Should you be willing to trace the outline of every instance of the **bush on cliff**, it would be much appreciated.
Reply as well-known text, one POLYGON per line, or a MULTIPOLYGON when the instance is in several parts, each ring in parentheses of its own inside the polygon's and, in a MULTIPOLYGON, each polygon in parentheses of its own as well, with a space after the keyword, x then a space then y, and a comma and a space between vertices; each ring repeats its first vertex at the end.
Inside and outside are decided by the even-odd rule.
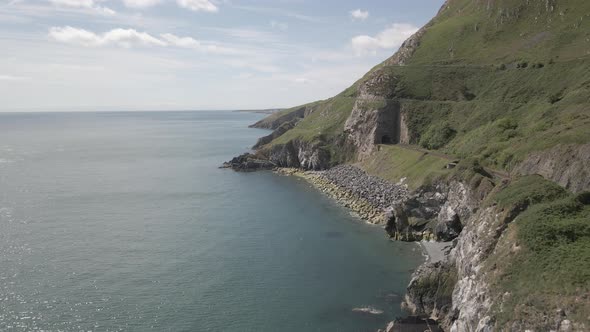
POLYGON ((429 129, 423 134, 420 140, 420 146, 428 149, 435 150, 440 149, 448 143, 454 138, 457 133, 456 130, 451 127, 448 122, 442 122, 431 125, 429 129))
POLYGON ((510 240, 511 250, 496 259, 500 272, 492 281, 497 294, 510 294, 504 297, 501 310, 497 308, 499 323, 525 318, 531 321, 531 317, 538 317, 539 321, 546 320, 548 310, 563 309, 568 316, 579 322, 589 321, 590 302, 590 205, 583 205, 588 195, 584 194, 574 195, 539 176, 530 176, 519 179, 495 195, 495 200, 500 207, 529 206, 527 210, 521 213, 513 222, 514 239, 510 240))

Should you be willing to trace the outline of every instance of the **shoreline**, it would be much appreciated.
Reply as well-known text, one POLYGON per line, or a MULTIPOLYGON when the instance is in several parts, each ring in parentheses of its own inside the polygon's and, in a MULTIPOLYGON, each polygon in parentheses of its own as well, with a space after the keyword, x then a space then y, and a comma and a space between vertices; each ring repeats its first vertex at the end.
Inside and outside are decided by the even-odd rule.
MULTIPOLYGON (((350 212, 355 214, 363 221, 369 224, 382 226, 384 232, 389 235, 389 241, 401 241, 396 237, 392 237, 386 230, 387 224, 389 220, 387 210, 382 208, 377 207, 348 188, 352 187, 357 188, 359 184, 349 183, 346 188, 325 176, 326 171, 309 171, 293 168, 275 168, 273 172, 278 175, 299 177, 306 181, 317 190, 325 194, 340 205, 350 210, 350 212)), ((441 242, 423 240, 419 241, 402 241, 405 242, 413 242, 420 248, 422 259, 412 273, 412 280, 407 287, 410 287, 418 272, 425 268, 438 265, 447 260, 450 251, 454 245, 453 241, 441 242)), ((408 311, 407 316, 399 317, 387 324, 386 328, 377 330, 377 332, 389 332, 399 329, 423 330, 427 329, 431 331, 442 331, 436 321, 419 316, 411 316, 408 311)), ((405 300, 400 303, 400 307, 404 308, 405 300)), ((405 297, 407 298, 409 288, 407 288, 405 297)), ((393 205, 394 202, 387 203, 393 205)))
MULTIPOLYGON (((340 205, 348 209, 366 223, 385 227, 387 223, 387 211, 381 209, 375 206, 365 199, 354 193, 344 188, 322 176, 325 171, 307 171, 295 168, 277 168, 273 172, 280 175, 287 176, 295 176, 303 179, 313 186, 317 190, 323 193, 340 205)), ((423 240, 414 242, 419 246, 424 258, 422 264, 435 263, 445 260, 449 252, 453 245, 453 241, 443 242, 423 240)), ((389 237, 391 241, 398 241, 393 238, 389 237)))
POLYGON ((323 171, 305 171, 293 168, 279 168, 274 170, 275 174, 290 176, 295 176, 304 179, 316 189, 325 194, 342 206, 347 208, 365 222, 375 225, 385 225, 386 221, 385 215, 385 211, 381 211, 366 200, 351 192, 342 188, 336 184, 321 176, 323 171))

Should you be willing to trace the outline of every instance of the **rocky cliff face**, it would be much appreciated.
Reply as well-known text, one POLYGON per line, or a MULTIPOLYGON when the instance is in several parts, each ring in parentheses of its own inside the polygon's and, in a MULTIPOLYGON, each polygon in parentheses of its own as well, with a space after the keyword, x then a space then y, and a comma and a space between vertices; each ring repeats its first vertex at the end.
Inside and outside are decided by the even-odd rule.
POLYGON ((494 206, 480 209, 473 213, 479 204, 472 206, 460 203, 462 198, 472 202, 478 201, 479 197, 473 197, 473 191, 466 190, 464 184, 456 183, 447 207, 457 215, 462 214, 467 217, 463 222, 463 228, 456 240, 456 244, 447 258, 442 262, 424 265, 414 273, 413 278, 408 288, 408 292, 403 305, 415 314, 426 315, 436 320, 448 331, 458 332, 481 331, 494 331, 494 321, 489 313, 492 302, 483 266, 487 257, 491 254, 509 222, 513 220, 515 213, 502 211, 494 206))
POLYGON ((590 191, 590 144, 582 145, 559 145, 551 149, 531 154, 515 169, 513 173, 519 175, 526 175, 537 174, 555 182, 575 193, 586 191, 590 191))
POLYGON ((494 187, 493 183, 489 178, 481 177, 474 183, 467 184, 461 181, 453 180, 449 182, 441 181, 433 185, 422 188, 407 198, 398 202, 391 207, 386 230, 392 238, 405 241, 427 240, 450 241, 458 237, 466 223, 480 205, 483 200, 494 187))
POLYGON ((265 153, 268 160, 279 167, 301 168, 309 170, 318 170, 327 168, 330 164, 330 156, 329 152, 322 148, 320 145, 300 140, 292 140, 285 144, 281 144, 270 147, 265 153))

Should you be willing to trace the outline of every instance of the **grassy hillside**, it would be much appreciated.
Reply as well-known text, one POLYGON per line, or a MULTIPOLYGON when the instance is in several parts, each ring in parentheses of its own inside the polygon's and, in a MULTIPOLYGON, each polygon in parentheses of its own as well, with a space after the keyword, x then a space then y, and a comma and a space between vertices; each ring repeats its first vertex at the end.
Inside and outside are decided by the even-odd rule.
POLYGON ((444 167, 449 163, 448 159, 419 151, 400 147, 393 145, 383 145, 373 157, 362 162, 361 166, 369 173, 390 181, 396 183, 403 179, 410 189, 416 189, 421 186, 426 184, 433 179, 451 173, 444 167))
POLYGON ((426 29, 417 48, 404 66, 392 65, 387 61, 376 67, 352 86, 336 97, 317 103, 318 113, 303 120, 296 127, 272 144, 280 144, 295 138, 332 144, 342 132, 344 123, 359 95, 359 87, 377 74, 390 78, 372 90, 376 95, 399 102, 407 118, 412 143, 462 158, 475 156, 482 164, 496 168, 510 170, 530 152, 546 149, 561 143, 590 143, 590 2, 584 0, 540 1, 516 0, 450 0, 426 29))
POLYGON ((510 226, 506 235, 487 264, 489 279, 495 294, 499 294, 494 310, 501 325, 512 320, 525 320, 541 324, 547 317, 549 308, 560 308, 576 321, 590 324, 590 300, 590 222, 590 193, 583 193, 576 196, 556 185, 537 176, 530 176, 519 179, 498 193, 491 199, 507 209, 516 207, 528 206, 527 210, 519 216, 510 226))
POLYGON ((590 2, 583 0, 548 0, 544 1, 526 0, 496 0, 490 1, 468 0, 450 0, 447 5, 433 21, 433 24, 423 38, 419 48, 411 59, 410 64, 454 63, 493 64, 501 62, 509 63, 516 60, 525 60, 531 63, 546 61, 550 59, 570 60, 589 55, 590 2))

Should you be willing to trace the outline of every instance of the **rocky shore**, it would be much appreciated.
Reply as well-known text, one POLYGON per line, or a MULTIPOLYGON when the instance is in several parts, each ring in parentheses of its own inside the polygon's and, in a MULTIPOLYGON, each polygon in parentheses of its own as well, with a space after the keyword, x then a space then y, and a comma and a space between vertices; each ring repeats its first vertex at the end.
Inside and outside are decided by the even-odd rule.
POLYGON ((403 185, 396 185, 368 174, 356 166, 350 165, 341 165, 324 171, 305 171, 289 168, 290 169, 281 168, 276 171, 281 174, 299 176, 309 181, 312 185, 355 213, 361 218, 366 221, 375 224, 385 225, 388 220, 388 209, 407 198, 409 194, 407 187, 403 185))

